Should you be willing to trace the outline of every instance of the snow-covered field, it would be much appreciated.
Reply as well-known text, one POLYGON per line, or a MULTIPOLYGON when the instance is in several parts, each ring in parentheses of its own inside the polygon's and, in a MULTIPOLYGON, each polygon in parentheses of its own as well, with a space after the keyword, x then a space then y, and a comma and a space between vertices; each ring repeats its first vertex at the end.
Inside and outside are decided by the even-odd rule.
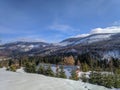
POLYGON ((111 90, 109 89, 108 89, 102 86, 92 85, 93 84, 84 83, 80 81, 74 81, 66 79, 62 79, 58 78, 48 77, 41 75, 35 74, 31 74, 25 73, 21 70, 23 69, 17 70, 17 72, 6 71, 5 68, 1 68, 3 69, 0 69, 0 90, 111 90))

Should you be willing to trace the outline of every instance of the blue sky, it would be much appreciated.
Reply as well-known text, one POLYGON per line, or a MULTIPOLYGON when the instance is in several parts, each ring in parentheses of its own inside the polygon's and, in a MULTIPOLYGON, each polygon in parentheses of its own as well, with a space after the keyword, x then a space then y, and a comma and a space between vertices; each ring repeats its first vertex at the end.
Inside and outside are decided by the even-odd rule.
POLYGON ((27 40, 53 42, 58 42, 64 39, 69 37, 82 35, 91 33, 96 32, 107 32, 105 33, 114 32, 120 32, 120 0, 0 0, 0 39, 1 39, 3 43, 12 41, 23 40, 27 40))

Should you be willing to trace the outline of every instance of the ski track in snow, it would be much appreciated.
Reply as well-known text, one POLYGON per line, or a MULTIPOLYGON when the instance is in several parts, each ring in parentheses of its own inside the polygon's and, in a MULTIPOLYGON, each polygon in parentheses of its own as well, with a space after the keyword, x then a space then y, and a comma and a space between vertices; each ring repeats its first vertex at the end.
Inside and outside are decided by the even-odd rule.
MULTIPOLYGON (((30 74, 26 73, 21 70, 17 70, 17 72, 6 71, 5 68, 1 68, 3 69, 0 69, 0 90, 112 90, 110 89, 109 89, 102 86, 92 85, 93 84, 84 83, 80 81, 75 81, 66 79, 56 78, 51 77, 47 77, 43 75, 34 74, 30 74)), ((114 90, 116 89, 111 89, 114 90)), ((119 88, 118 90, 120 90, 119 88)))

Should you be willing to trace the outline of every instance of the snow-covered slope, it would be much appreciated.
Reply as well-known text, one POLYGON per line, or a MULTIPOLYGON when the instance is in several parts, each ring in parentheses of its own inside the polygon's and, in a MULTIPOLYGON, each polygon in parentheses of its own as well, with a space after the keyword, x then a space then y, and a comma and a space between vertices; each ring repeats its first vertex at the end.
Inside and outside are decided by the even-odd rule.
POLYGON ((0 69, 0 90, 97 90, 95 89, 100 90, 111 90, 109 89, 108 89, 102 86, 92 85, 93 84, 84 83, 80 81, 74 81, 66 79, 62 79, 58 78, 47 77, 42 75, 33 74, 21 73, 6 71, 4 70, 6 69, 0 69))
POLYGON ((30 51, 30 50, 38 48, 43 48, 49 45, 49 43, 41 42, 28 42, 18 41, 16 42, 8 43, 2 46, 6 49, 12 50, 16 50, 24 52, 30 51))
POLYGON ((113 36, 113 34, 106 33, 108 34, 104 33, 106 34, 103 33, 101 34, 93 34, 85 37, 71 38, 64 40, 61 42, 60 41, 60 45, 64 46, 68 45, 72 45, 83 44, 90 44, 91 43, 100 41, 105 40, 109 40, 112 34, 113 36))
POLYGON ((103 57, 103 59, 111 59, 111 57, 120 59, 120 50, 113 50, 111 51, 107 51, 103 53, 104 52, 101 52, 103 57))

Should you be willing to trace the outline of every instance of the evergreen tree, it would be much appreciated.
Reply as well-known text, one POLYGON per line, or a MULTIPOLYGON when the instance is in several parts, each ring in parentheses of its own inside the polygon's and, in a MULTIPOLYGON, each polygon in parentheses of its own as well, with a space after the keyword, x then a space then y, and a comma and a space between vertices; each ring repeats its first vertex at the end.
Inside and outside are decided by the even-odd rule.
POLYGON ((8 63, 8 66, 11 66, 13 62, 11 59, 10 59, 8 63))
POLYGON ((3 66, 1 61, 0 64, 0 68, 4 67, 3 66))
POLYGON ((19 63, 20 68, 22 65, 22 60, 20 58, 19 63))
POLYGON ((59 69, 61 69, 59 73, 59 77, 62 78, 67 78, 66 73, 65 75, 64 67, 62 65, 61 68, 59 69))
POLYGON ((46 71, 45 75, 50 76, 54 77, 52 76, 54 76, 54 72, 52 70, 50 64, 46 70, 46 71))
POLYGON ((114 80, 114 87, 116 88, 120 88, 120 74, 116 74, 114 80))
POLYGON ((101 85, 106 87, 109 88, 115 87, 116 88, 120 88, 120 77, 119 79, 120 75, 118 75, 112 74, 114 75, 110 74, 103 74, 95 72, 93 74, 92 72, 89 78, 89 83, 101 85))
POLYGON ((28 62, 25 64, 25 66, 24 70, 29 73, 35 73, 36 71, 36 67, 34 63, 28 62))
POLYGON ((88 67, 87 63, 82 63, 82 71, 85 72, 89 71, 89 65, 88 67))
POLYGON ((38 74, 45 74, 45 70, 43 66, 41 64, 38 70, 38 74))

